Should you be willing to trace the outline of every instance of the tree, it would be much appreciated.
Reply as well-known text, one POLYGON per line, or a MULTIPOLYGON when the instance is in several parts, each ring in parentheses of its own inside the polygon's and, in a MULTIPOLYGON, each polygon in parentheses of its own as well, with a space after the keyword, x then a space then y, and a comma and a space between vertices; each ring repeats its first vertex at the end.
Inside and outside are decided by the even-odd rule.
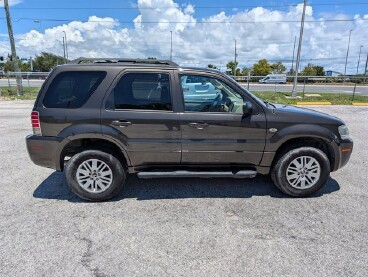
MULTIPOLYGON (((3 64, 3 71, 6 72, 13 72, 15 71, 14 67, 14 63, 10 60, 3 64)), ((22 72, 29 72, 30 70, 30 64, 27 62, 25 63, 20 60, 18 60, 18 64, 19 68, 22 72)))
POLYGON ((272 71, 273 73, 280 74, 285 72, 286 71, 286 67, 281 63, 283 62, 277 62, 271 65, 272 71))
POLYGON ((216 66, 212 64, 208 64, 207 67, 211 69, 218 69, 216 70, 220 69, 216 66))
MULTIPOLYGON (((229 70, 225 73, 232 75, 234 74, 235 67, 236 69, 238 65, 238 62, 235 63, 234 61, 229 61, 226 66, 228 69, 229 70)), ((238 73, 238 70, 235 72, 238 73)), ((240 73, 240 70, 239 71, 240 73)))
POLYGON ((295 69, 290 69, 287 74, 290 76, 294 76, 296 72, 295 69))
POLYGON ((314 67, 316 71, 316 76, 325 76, 325 71, 323 66, 319 66, 318 65, 314 66, 314 67))
POLYGON ((251 72, 251 68, 243 67, 241 73, 241 75, 245 76, 249 76, 247 75, 251 72))
POLYGON ((316 65, 314 65, 310 63, 308 63, 308 65, 302 70, 301 75, 304 76, 325 76, 324 67, 316 65))
POLYGON ((271 66, 268 62, 267 59, 262 59, 257 62, 259 63, 254 64, 253 67, 253 75, 256 76, 264 76, 270 74, 272 70, 271 66))
POLYGON ((304 76, 316 76, 316 72, 317 73, 312 63, 311 65, 310 63, 301 71, 301 75, 304 76))
POLYGON ((42 52, 40 56, 36 56, 36 57, 33 63, 34 69, 35 71, 42 72, 49 72, 52 68, 56 66, 56 65, 65 64, 65 61, 63 57, 52 54, 53 53, 42 52))

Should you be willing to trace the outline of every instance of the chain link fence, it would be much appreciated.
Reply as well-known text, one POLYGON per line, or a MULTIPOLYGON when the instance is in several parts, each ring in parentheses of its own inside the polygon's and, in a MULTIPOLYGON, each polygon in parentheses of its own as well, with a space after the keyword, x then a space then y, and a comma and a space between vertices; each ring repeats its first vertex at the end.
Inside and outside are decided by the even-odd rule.
MULTIPOLYGON (((40 87, 49 74, 49 72, 23 72, 21 73, 22 79, 22 86, 35 87, 40 87)), ((5 86, 12 87, 17 85, 16 82, 16 75, 19 73, 13 72, 8 72, 4 73, 0 72, 0 86, 5 86)))
MULTIPOLYGON (((297 91, 305 93, 333 92, 340 93, 354 93, 357 91, 363 91, 363 93, 368 95, 368 80, 367 76, 298 76, 297 91)), ((251 91, 280 92, 291 92, 294 79, 294 76, 286 76, 286 83, 260 83, 259 81, 267 76, 253 76, 230 76, 232 77, 246 88, 251 91)), ((34 87, 41 87, 49 72, 22 72, 21 74, 23 82, 23 86, 34 87)), ((16 86, 16 72, 1 73, 0 71, 0 86, 7 86, 12 87, 16 86)))

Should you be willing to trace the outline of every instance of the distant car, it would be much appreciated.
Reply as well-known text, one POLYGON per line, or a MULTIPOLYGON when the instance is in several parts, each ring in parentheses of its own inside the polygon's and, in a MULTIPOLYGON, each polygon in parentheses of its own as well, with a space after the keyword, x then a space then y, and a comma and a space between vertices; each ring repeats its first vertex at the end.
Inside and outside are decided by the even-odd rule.
POLYGON ((181 79, 181 84, 183 91, 184 99, 189 100, 194 100, 199 99, 197 100, 202 101, 204 99, 206 99, 210 101, 214 100, 221 92, 220 90, 216 89, 214 85, 210 83, 208 78, 206 78, 199 76, 182 76, 181 79))
POLYGON ((260 80, 259 79, 259 83, 270 84, 270 83, 275 84, 286 84, 287 81, 286 74, 270 74, 268 75, 260 80))

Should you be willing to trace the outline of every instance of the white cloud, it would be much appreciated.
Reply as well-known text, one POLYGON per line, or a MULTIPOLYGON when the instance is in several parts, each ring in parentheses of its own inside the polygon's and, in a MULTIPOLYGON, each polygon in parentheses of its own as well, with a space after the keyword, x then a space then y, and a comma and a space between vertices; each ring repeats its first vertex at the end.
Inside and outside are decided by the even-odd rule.
MULTIPOLYGON (((33 30, 17 37, 18 56, 26 57, 43 52, 51 52, 62 55, 62 44, 63 30, 67 34, 69 54, 69 58, 88 57, 123 57, 144 58, 152 56, 162 59, 168 59, 170 55, 170 31, 173 31, 173 59, 180 64, 205 66, 209 63, 224 67, 228 61, 234 59, 234 40, 237 40, 238 60, 241 66, 252 66, 258 59, 265 58, 275 61, 279 60, 284 61, 286 65, 290 67, 293 54, 294 36, 299 36, 300 22, 288 22, 266 23, 268 21, 300 21, 302 10, 302 5, 295 6, 286 11, 272 10, 260 7, 247 10, 237 10, 230 14, 222 12, 201 19, 195 18, 195 7, 191 5, 185 5, 181 6, 171 0, 138 0, 137 7, 140 13, 133 21, 131 27, 122 27, 118 20, 109 17, 103 18, 91 16, 87 22, 75 21, 48 29, 43 32, 33 30)), ((354 28, 351 41, 348 68, 348 72, 353 73, 357 63, 359 47, 368 35, 368 14, 356 15, 354 21, 330 22, 325 22, 324 19, 349 19, 346 14, 323 14, 319 16, 314 15, 312 7, 308 6, 306 10, 306 21, 314 20, 318 22, 306 22, 305 26, 302 50, 302 67, 309 62, 322 65, 327 69, 343 71, 348 40, 349 30, 354 28)), ((8 51, 8 42, 1 41, 0 48, 8 51)), ((367 54, 368 44, 362 56, 367 54)))
MULTIPOLYGON (((10 0, 8 1, 9 5, 9 6, 13 6, 19 4, 23 2, 23 0, 10 0)), ((0 1, 0 6, 1 8, 4 7, 4 1, 2 1, 4 0, 0 1)))

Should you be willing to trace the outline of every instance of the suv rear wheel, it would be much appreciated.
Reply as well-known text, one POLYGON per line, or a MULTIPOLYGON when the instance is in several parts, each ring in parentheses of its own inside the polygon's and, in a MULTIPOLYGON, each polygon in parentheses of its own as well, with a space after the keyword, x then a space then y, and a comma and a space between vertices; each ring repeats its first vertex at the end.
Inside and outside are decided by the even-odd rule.
POLYGON ((312 147, 301 147, 289 151, 282 155, 271 170, 271 177, 276 186, 284 193, 292 196, 301 197, 311 195, 317 191, 326 183, 330 173, 330 165, 329 160, 325 153, 319 149, 312 147))
POLYGON ((126 176, 126 172, 120 161, 111 154, 97 150, 87 150, 74 155, 68 162, 65 169, 65 173, 68 185, 74 193, 85 200, 94 201, 102 201, 110 199, 119 194, 123 186, 126 176))

